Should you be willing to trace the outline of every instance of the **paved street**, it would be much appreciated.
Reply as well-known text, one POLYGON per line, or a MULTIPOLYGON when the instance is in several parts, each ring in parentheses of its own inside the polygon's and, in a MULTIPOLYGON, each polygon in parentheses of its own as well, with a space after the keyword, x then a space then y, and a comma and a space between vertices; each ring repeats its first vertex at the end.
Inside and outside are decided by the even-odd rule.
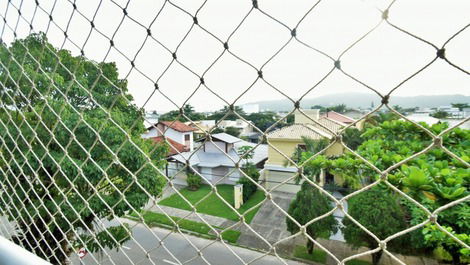
MULTIPOLYGON (((144 226, 139 224, 133 228, 133 236, 141 246, 132 240, 125 243, 120 251, 112 250, 107 250, 105 254, 101 254, 97 253, 89 254, 82 260, 82 264, 114 264, 118 265, 137 264, 179 264, 181 263, 199 265, 197 264, 208 264, 201 258, 203 257, 207 260, 209 264, 219 264, 230 265, 243 264, 262 256, 262 253, 238 247, 230 246, 231 249, 241 257, 242 261, 235 256, 228 248, 221 243, 210 240, 188 235, 184 235, 198 248, 202 248, 208 245, 202 252, 202 257, 198 256, 196 251, 186 239, 182 235, 173 233, 168 230, 157 228, 152 228, 154 235, 144 226), (165 238, 163 242, 168 251, 158 244, 158 240, 155 235, 161 238, 165 238), (169 251, 174 255, 173 258, 169 251)), ((285 264, 274 256, 266 256, 250 264, 263 265, 285 264)), ((79 258, 74 257, 72 264, 80 264, 79 258)), ((287 264, 304 264, 298 262, 290 261, 286 261, 287 264)), ((129 220, 122 219, 123 221, 130 222, 129 220)))

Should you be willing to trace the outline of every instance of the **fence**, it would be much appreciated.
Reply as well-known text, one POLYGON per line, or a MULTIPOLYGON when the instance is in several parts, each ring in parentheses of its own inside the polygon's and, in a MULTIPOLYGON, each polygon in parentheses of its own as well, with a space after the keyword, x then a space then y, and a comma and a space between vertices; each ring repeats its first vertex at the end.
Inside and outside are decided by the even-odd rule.
MULTIPOLYGON (((384 4, 356 1, 331 5, 331 1, 274 4, 256 0, 222 4, 217 1, 144 3, 108 0, 87 3, 67 0, 29 1, 1 1, 0 96, 0 136, 1 234, 23 248, 54 264, 211 264, 296 263, 293 253, 301 243, 325 253, 327 264, 345 264, 357 258, 389 259, 399 264, 409 263, 397 251, 396 242, 412 234, 421 239, 421 250, 445 249, 455 263, 467 261, 470 252, 468 231, 469 187, 469 164, 468 131, 457 128, 469 121, 468 116, 449 128, 442 125, 429 126, 412 120, 390 104, 397 92, 409 85, 427 87, 434 76, 449 77, 460 93, 467 93, 469 69, 458 46, 470 31, 468 21, 457 21, 458 29, 446 31, 438 42, 414 33, 413 26, 403 25, 393 20, 395 11, 418 13, 429 5, 401 7, 405 0, 384 4), (188 106, 207 108, 211 105, 223 107, 216 124, 229 119, 239 119, 251 124, 249 118, 238 105, 255 101, 272 93, 287 99, 289 112, 261 129, 255 126, 262 139, 241 154, 232 149, 234 139, 214 136, 215 127, 207 128, 195 122, 206 117, 188 106), (333 121, 301 108, 307 98, 339 84, 347 84, 373 94, 380 102, 351 123, 333 121), (169 150, 173 150, 172 158, 185 163, 180 172, 190 170, 204 179, 201 168, 211 168, 218 157, 199 158, 208 143, 229 163, 227 173, 215 183, 208 181, 205 193, 193 200, 189 191, 176 186, 165 171, 169 150), (371 194, 377 190, 390 195, 403 207, 392 210, 385 208, 380 214, 406 215, 403 225, 386 232, 379 230, 389 217, 375 216, 376 224, 367 224, 352 204, 362 194, 371 194), (247 203, 243 211, 235 209, 223 183, 234 171, 258 189, 259 200, 247 203), (343 225, 353 230, 342 230, 348 244, 360 237, 366 248, 346 257, 324 242, 334 230, 328 218, 339 212, 344 218, 343 225), (288 203, 299 189, 309 196, 319 196, 328 202, 323 211, 312 214, 306 205, 299 214, 280 202, 279 191, 291 192, 288 203), (358 31, 344 39, 338 34, 326 44, 314 33, 317 26, 329 30, 355 22, 357 6, 369 12, 358 31), (184 130, 179 120, 191 122, 204 136, 202 144, 186 153, 169 135, 184 130), (324 190, 319 169, 331 169, 353 192, 341 197, 324 190), (285 128, 315 141, 296 155, 286 152, 282 140, 285 128), (248 170, 250 155, 265 147, 265 166, 270 165, 272 173, 256 181, 248 170), (163 106, 174 116, 164 127, 144 127, 144 111, 163 106), (264 213, 268 204, 276 215, 260 221, 280 225, 280 237, 270 237, 253 220, 264 213), (380 52, 395 45, 409 45, 395 65, 388 70, 380 52), (348 131, 365 122, 369 125, 365 137, 371 139, 354 148, 348 142, 348 131), (404 121, 390 121, 380 124, 371 118, 385 110, 404 121), (378 68, 375 73, 361 73, 361 68, 370 67, 370 52, 375 49, 381 57, 371 68, 378 68), (146 129, 165 136, 158 144, 141 138, 146 129), (380 47, 363 46, 370 38, 385 41, 380 47), (425 50, 427 57, 410 63, 403 59, 422 56, 425 50), (323 24, 314 22, 329 16, 335 18, 323 24), (290 116, 296 116, 302 123, 289 123, 290 116), (388 76, 396 72, 400 78, 391 82, 388 76), (432 67, 434 75, 420 79, 432 67), (277 159, 289 165, 271 165, 277 159), (406 206, 411 210, 404 214, 399 210, 406 206), (349 60, 357 49, 363 52, 349 60), (326 138, 326 145, 314 144, 326 138), (343 83, 333 83, 336 79, 348 80, 343 83), (179 206, 172 205, 171 201, 179 200, 179 206), (150 217, 149 212, 157 213, 159 217, 150 217), (296 192, 284 188, 295 186, 296 192)), ((450 8, 457 12, 438 22, 449 26, 465 8, 447 2, 439 11, 450 8)), ((389 203, 384 197, 375 201, 389 203)))

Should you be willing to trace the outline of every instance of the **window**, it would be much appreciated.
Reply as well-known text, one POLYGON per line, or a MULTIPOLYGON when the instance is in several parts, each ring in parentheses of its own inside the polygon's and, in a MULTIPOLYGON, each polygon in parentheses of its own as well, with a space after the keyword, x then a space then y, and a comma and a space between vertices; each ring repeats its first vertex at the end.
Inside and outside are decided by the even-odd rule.
POLYGON ((190 136, 191 135, 187 134, 185 135, 184 136, 184 140, 186 141, 190 141, 190 136))

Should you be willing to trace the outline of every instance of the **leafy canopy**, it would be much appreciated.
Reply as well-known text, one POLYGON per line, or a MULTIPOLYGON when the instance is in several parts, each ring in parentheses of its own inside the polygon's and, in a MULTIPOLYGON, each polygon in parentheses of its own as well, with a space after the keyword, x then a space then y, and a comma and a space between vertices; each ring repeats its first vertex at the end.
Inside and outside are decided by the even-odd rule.
POLYGON ((126 80, 118 78, 117 66, 113 63, 96 63, 82 56, 73 56, 69 51, 55 49, 47 40, 44 34, 31 34, 26 39, 17 40, 9 46, 0 44, 0 96, 3 104, 0 110, 0 182, 2 189, 0 207, 23 233, 14 239, 25 246, 37 246, 34 252, 43 257, 47 257, 54 263, 63 263, 76 246, 84 246, 91 251, 97 250, 99 246, 112 248, 129 238, 129 230, 126 226, 104 227, 100 224, 101 220, 123 215, 146 204, 150 196, 159 195, 165 182, 159 170, 165 163, 163 158, 167 150, 166 146, 153 144, 139 136, 144 132, 143 111, 131 103, 133 97, 128 93, 126 80), (89 236, 87 232, 95 231, 96 238, 89 236), (57 246, 57 242, 62 242, 53 253, 51 246, 57 246))

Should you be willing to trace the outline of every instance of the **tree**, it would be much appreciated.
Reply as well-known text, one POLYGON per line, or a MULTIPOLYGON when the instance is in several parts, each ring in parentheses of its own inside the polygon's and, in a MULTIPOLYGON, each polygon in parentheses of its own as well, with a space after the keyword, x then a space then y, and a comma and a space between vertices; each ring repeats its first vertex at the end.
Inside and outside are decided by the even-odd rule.
MULTIPOLYGON (((333 208, 326 196, 308 182, 304 181, 301 185, 301 189, 297 193, 295 198, 291 203, 288 210, 288 214, 299 223, 303 226, 312 220, 328 212, 333 208)), ((337 232, 337 222, 333 215, 330 215, 307 225, 306 232, 311 238, 316 239, 319 237, 328 238, 333 234, 337 232)), ((286 217, 287 230, 292 234, 299 232, 299 226, 288 217, 286 217)), ((313 254, 314 245, 311 240, 307 240, 307 250, 309 254, 313 254)))
POLYGON ((254 152, 253 148, 251 146, 245 145, 246 146, 242 146, 237 149, 237 153, 241 158, 245 160, 245 164, 243 165, 247 165, 249 164, 249 160, 253 158, 254 152))
POLYGON ((327 111, 334 111, 340 113, 345 113, 348 109, 346 105, 344 104, 339 104, 331 107, 327 107, 326 110, 327 111))
POLYGON ((222 128, 218 127, 214 128, 211 132, 212 134, 223 133, 224 131, 222 128))
POLYGON ((246 116, 246 119, 253 122, 255 126, 259 129, 264 132, 265 131, 272 125, 277 122, 280 118, 276 113, 269 111, 266 112, 252 113, 246 116))
POLYGON ((350 149, 355 150, 362 144, 363 140, 361 136, 362 133, 358 129, 353 127, 350 127, 346 129, 343 135, 343 141, 350 149))
POLYGON ((240 131, 238 128, 230 126, 229 126, 225 128, 225 133, 226 133, 235 137, 239 137, 241 132, 240 131))
MULTIPOLYGON (((385 187, 376 187, 356 195, 348 200, 348 214, 352 217, 376 236, 382 240, 398 232, 406 229, 405 214, 398 202, 398 198, 392 194, 385 187)), ((348 218, 343 219, 344 228, 342 229, 346 242, 356 248, 360 247, 365 245, 371 249, 378 247, 378 242, 348 218)), ((402 236, 387 242, 387 249, 399 249, 405 245, 402 236)), ((383 251, 381 250, 372 254, 372 264, 378 265, 383 251)))
POLYGON ((449 113, 445 111, 440 110, 438 111, 437 111, 431 114, 432 117, 440 119, 449 117, 450 115, 449 113))
POLYGON ((469 103, 451 103, 452 107, 456 108, 460 108, 459 109, 461 112, 464 108, 468 108, 470 107, 469 103))
POLYGON ((322 112, 326 111, 326 108, 324 106, 320 105, 315 105, 310 107, 312 108, 310 109, 318 109, 322 112))
POLYGON ((201 113, 195 111, 194 107, 189 104, 185 104, 183 108, 183 111, 184 115, 188 118, 186 118, 182 115, 181 115, 179 110, 173 110, 163 114, 159 117, 159 120, 164 121, 171 121, 178 120, 182 122, 188 121, 189 118, 192 121, 196 121, 205 119, 205 114, 201 113))
MULTIPOLYGON (((206 118, 210 120, 214 120, 218 121, 222 119, 222 118, 225 120, 235 120, 240 118, 232 112, 228 106, 224 106, 223 108, 215 112, 211 115, 210 115, 206 118), (225 118, 224 116, 228 113, 228 114, 225 118)), ((239 115, 245 118, 246 118, 246 114, 242 108, 243 107, 237 106, 235 106, 234 109, 235 112, 239 115)))
MULTIPOLYGON (((469 195, 470 177, 470 170, 467 165, 447 153, 440 148, 436 147, 393 170, 387 175, 388 181, 417 201, 432 212, 441 207, 469 195)), ((410 122, 398 120, 384 122, 378 126, 366 130, 363 134, 364 142, 357 148, 356 152, 379 169, 384 170, 409 157, 423 150, 433 143, 433 139, 421 129, 410 122)), ((445 210, 438 215, 439 224, 462 241, 470 245, 470 223, 467 218, 470 211, 470 202, 467 200, 445 210)), ((421 242, 430 250, 441 246, 452 256, 454 264, 459 264, 462 257, 466 257, 470 255, 469 251, 438 229, 435 224, 429 223, 422 229, 417 229, 421 235, 421 242)), ((356 185, 368 178, 372 180, 379 179, 380 175, 354 155, 348 153, 331 162, 331 166, 339 173, 353 181, 356 176, 356 185)), ((455 128, 442 136, 442 143, 447 149, 467 163, 470 161, 470 130, 455 128)), ((416 225, 429 218, 415 204, 406 204, 410 212, 410 225, 416 225)), ((447 123, 437 124, 430 126, 423 123, 421 125, 431 131, 434 135, 438 135, 449 127, 447 123)), ((408 248, 417 248, 421 246, 413 245, 408 248)))
POLYGON ((147 202, 150 196, 158 196, 161 192, 166 180, 158 171, 166 164, 164 157, 168 149, 163 145, 154 145, 151 141, 142 139, 144 112, 131 103, 132 98, 127 89, 127 81, 119 78, 115 63, 97 63, 80 56, 72 56, 68 50, 56 50, 47 40, 45 34, 30 34, 26 39, 15 40, 9 47, 3 42, 0 46, 0 71, 2 108, 0 108, 0 138, 2 142, 0 153, 0 183, 2 187, 0 207, 20 232, 12 240, 55 264, 63 264, 75 247, 85 246, 89 251, 96 251, 103 247, 114 248, 129 238, 130 230, 125 226, 106 227, 99 225, 102 220, 122 216, 134 210, 139 211, 147 202))

